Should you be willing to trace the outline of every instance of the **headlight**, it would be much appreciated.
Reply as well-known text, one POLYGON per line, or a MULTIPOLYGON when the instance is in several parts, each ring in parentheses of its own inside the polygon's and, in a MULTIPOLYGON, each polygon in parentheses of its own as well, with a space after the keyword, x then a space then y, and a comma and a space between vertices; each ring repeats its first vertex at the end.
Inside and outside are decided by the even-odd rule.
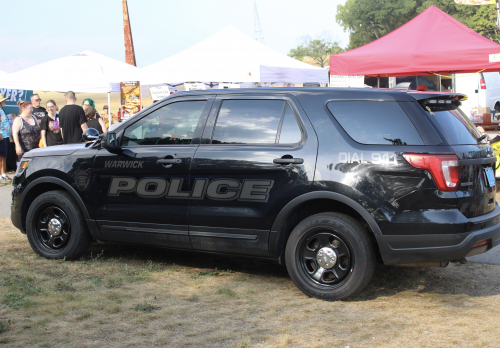
POLYGON ((19 176, 22 175, 31 160, 32 159, 22 159, 19 165, 15 174, 15 176, 19 176))

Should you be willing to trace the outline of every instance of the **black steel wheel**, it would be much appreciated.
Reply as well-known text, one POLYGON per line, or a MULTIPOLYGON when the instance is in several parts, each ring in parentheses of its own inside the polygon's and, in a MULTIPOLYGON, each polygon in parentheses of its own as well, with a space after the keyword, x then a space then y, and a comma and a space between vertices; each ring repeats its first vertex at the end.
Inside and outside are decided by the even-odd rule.
POLYGON ((28 240, 33 250, 39 255, 51 259, 66 259, 68 260, 80 257, 88 248, 92 240, 87 228, 85 220, 78 205, 70 194, 65 191, 52 191, 41 194, 31 204, 28 210, 26 218, 26 229, 28 240))
POLYGON ((52 205, 45 206, 41 205, 37 210, 37 213, 35 213, 36 219, 35 235, 41 247, 51 250, 57 250, 63 248, 68 242, 71 236, 71 225, 68 217, 62 208, 52 205))
POLYGON ((309 296, 326 300, 341 300, 353 295, 363 289, 369 282, 374 272, 376 261, 374 246, 368 233, 360 223, 350 216, 339 213, 321 213, 309 217, 300 222, 292 232, 287 243, 285 254, 285 259, 288 272, 290 276, 299 289, 309 296))
POLYGON ((349 277, 353 270, 354 262, 351 249, 346 241, 336 233, 318 228, 311 231, 301 239, 299 249, 301 252, 296 254, 298 258, 297 262, 300 266, 300 270, 306 279, 313 284, 322 285, 329 287, 335 286, 339 286, 349 277))

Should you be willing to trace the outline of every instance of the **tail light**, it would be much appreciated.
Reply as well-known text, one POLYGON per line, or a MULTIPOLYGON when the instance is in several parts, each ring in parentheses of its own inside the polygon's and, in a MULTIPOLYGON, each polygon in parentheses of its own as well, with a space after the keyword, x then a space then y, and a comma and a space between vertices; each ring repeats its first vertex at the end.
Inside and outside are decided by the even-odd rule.
POLYGON ((485 79, 484 81, 484 79, 480 79, 480 89, 486 89, 485 79))
POLYGON ((457 155, 443 155, 421 154, 403 154, 403 156, 409 164, 416 168, 427 170, 431 175, 436 185, 440 191, 455 191, 457 187, 459 179, 459 168, 457 155))

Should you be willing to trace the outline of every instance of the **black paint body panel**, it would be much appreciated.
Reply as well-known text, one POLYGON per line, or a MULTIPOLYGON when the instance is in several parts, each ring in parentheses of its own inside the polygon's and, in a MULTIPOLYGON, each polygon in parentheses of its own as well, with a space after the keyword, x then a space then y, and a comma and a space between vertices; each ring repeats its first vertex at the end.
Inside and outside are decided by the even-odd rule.
MULTIPOLYGON (((209 100, 194 134, 191 144, 128 147, 129 153, 119 154, 78 144, 36 150, 25 155, 32 159, 25 172, 13 180, 12 222, 23 232, 30 193, 46 183, 70 191, 84 213, 93 236, 97 239, 129 243, 277 258, 283 251, 287 236, 281 228, 295 208, 316 200, 331 200, 350 207, 366 222, 373 234, 385 264, 450 260, 465 257, 477 240, 488 239, 490 248, 500 243, 500 209, 495 201, 496 188, 486 184, 483 168, 494 165, 495 158, 490 145, 448 145, 416 101, 434 94, 415 94, 392 90, 358 89, 259 88, 236 90, 215 90, 177 93, 145 109, 115 129, 119 141, 125 128, 168 103, 184 100, 209 100), (211 138, 221 102, 226 99, 277 99, 287 101, 298 120, 303 136, 299 143, 290 145, 257 145, 211 144, 211 138), (398 103, 420 135, 424 145, 369 145, 357 143, 346 132, 328 109, 327 104, 333 101, 374 101, 398 103), (459 186, 455 192, 440 192, 427 171, 412 167, 403 157, 403 153, 423 153, 457 155, 461 169, 459 186), (141 197, 136 190, 109 195, 112 179, 119 177, 133 178, 137 182, 144 178, 160 178, 169 182, 182 179, 178 192, 190 193, 190 197, 141 197), (241 190, 246 180, 269 181, 267 197, 259 201, 241 199, 241 190), (218 180, 232 181, 239 192, 230 199, 212 199, 207 194, 207 185, 218 180), (112 168, 106 165, 107 161, 142 161, 141 168, 112 168), (272 162, 284 156, 303 159, 303 164, 281 165, 272 162), (155 162, 168 156, 181 161, 167 169, 155 162), (195 183, 200 180, 206 183, 199 196, 193 199, 195 183)), ((222 183, 217 192, 228 192, 222 183)))

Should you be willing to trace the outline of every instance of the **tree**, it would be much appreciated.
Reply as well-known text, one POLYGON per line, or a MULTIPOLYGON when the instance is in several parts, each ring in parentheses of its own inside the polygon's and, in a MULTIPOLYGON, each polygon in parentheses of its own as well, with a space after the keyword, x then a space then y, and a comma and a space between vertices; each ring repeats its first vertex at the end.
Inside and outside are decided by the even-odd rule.
POLYGON ((363 45, 379 38, 398 28, 432 5, 434 5, 475 31, 496 42, 500 42, 500 35, 496 21, 496 14, 495 5, 483 5, 479 6, 465 5, 460 5, 451 0, 347 0, 345 5, 338 5, 336 19, 345 31, 350 31, 350 41, 349 48, 352 49, 363 45))
POLYGON ((287 56, 303 61, 305 57, 309 57, 319 66, 323 68, 329 65, 329 56, 335 54, 340 53, 346 51, 339 46, 338 42, 333 41, 329 38, 311 39, 311 36, 305 36, 300 40, 300 44, 295 48, 290 50, 287 56))
POLYGON ((345 31, 350 31, 350 49, 356 48, 379 38, 396 29, 417 15, 417 8, 424 0, 347 0, 345 5, 338 5, 336 19, 345 31))

